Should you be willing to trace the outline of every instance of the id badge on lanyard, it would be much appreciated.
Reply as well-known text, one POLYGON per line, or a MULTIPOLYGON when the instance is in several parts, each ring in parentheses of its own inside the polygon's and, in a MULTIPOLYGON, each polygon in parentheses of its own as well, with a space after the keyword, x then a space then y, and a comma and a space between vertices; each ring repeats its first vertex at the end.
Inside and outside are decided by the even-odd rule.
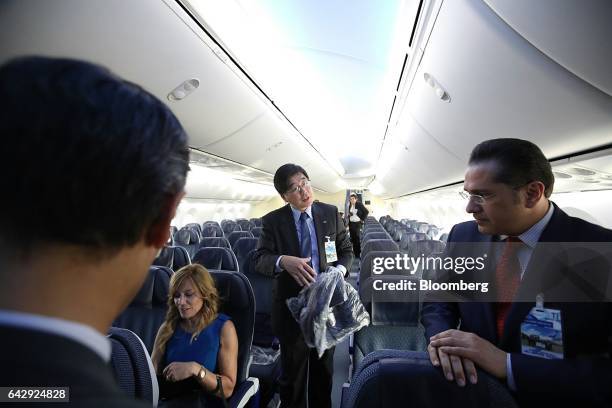
POLYGON ((325 248, 325 252, 326 258, 327 263, 332 263, 338 260, 335 243, 335 242, 330 240, 332 239, 328 236, 326 236, 325 248))
POLYGON ((544 303, 543 295, 539 294, 536 298, 536 306, 530 311, 521 325, 521 352, 526 355, 548 359, 564 359, 564 354, 562 328, 562 319, 561 310, 545 308, 544 303))

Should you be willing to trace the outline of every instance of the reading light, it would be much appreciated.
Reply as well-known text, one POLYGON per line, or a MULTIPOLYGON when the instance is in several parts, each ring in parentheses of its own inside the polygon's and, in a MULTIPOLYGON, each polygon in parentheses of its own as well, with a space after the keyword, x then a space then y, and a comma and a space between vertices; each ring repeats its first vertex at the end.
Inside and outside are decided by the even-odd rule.
POLYGON ((428 73, 424 73, 424 79, 427 84, 433 89, 439 99, 446 102, 450 102, 450 95, 439 83, 432 75, 428 73))
POLYGON ((183 82, 177 87, 168 94, 167 98, 171 101, 178 101, 183 99, 196 90, 199 86, 199 80, 194 78, 183 82))

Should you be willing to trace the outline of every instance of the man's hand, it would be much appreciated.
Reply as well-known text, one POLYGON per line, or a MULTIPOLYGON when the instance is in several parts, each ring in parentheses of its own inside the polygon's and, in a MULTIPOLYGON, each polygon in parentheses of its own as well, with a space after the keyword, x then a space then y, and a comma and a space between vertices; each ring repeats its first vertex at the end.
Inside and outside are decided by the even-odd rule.
POLYGON ((466 385, 466 377, 469 378, 470 383, 475 384, 477 383, 477 372, 473 361, 467 358, 463 358, 455 355, 449 355, 437 347, 435 347, 430 343, 427 348, 431 362, 436 367, 441 366, 445 377, 450 381, 456 380, 457 384, 462 387, 466 385))
POLYGON ((175 382, 183 380, 192 376, 196 374, 200 369, 200 365, 194 362, 173 362, 164 368, 163 373, 164 376, 167 381, 175 382))
POLYGON ((312 258, 302 258, 291 256, 283 255, 280 261, 281 268, 287 271, 300 286, 307 286, 315 281, 316 274, 312 267, 308 263, 312 258))
POLYGON ((490 374, 500 379, 506 379, 506 352, 496 347, 491 343, 472 333, 452 329, 440 333, 431 337, 430 347, 438 348, 439 352, 471 360, 477 365, 490 374))

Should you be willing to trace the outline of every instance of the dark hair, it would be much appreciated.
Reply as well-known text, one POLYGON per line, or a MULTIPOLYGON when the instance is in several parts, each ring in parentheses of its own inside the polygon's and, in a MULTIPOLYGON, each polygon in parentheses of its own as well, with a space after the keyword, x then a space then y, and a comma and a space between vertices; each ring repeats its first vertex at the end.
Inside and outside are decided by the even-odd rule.
POLYGON ((178 120, 160 100, 140 87, 119 78, 103 67, 77 60, 36 57, 25 57, 11 61, 0 68, 0 152, 0 191, 4 192, 0 205, 0 246, 27 251, 38 244, 53 243, 75 244, 96 250, 107 249, 113 250, 136 243, 169 210, 170 200, 183 190, 189 165, 189 154, 186 135, 178 120))
POLYGON ((300 166, 292 163, 288 163, 283 165, 276 170, 273 181, 274 182, 274 186, 278 193, 282 196, 289 188, 289 179, 296 174, 301 173, 308 179, 310 179, 306 171, 300 166))
POLYGON ((525 140, 509 138, 500 138, 482 142, 473 149, 469 159, 469 165, 492 161, 497 164, 497 168, 494 181, 514 187, 519 187, 533 181, 541 181, 545 187, 545 196, 549 198, 552 193, 554 184, 554 176, 550 164, 538 146, 531 142, 525 140))
POLYGON ((352 193, 351 192, 350 197, 355 197, 357 200, 358 197, 356 193, 352 193))

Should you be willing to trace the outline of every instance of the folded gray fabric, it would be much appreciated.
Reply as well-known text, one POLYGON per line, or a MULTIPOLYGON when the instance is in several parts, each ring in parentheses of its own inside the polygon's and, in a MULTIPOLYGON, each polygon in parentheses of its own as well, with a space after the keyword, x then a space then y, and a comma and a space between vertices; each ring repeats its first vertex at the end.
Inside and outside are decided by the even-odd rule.
POLYGON ((330 266, 325 273, 319 274, 315 282, 301 290, 297 297, 290 298, 286 300, 289 309, 301 328, 306 344, 310 347, 316 349, 320 358, 325 350, 334 346, 343 340, 350 334, 369 324, 370 318, 362 304, 357 291, 348 283, 344 279, 343 273, 337 268, 330 266))

